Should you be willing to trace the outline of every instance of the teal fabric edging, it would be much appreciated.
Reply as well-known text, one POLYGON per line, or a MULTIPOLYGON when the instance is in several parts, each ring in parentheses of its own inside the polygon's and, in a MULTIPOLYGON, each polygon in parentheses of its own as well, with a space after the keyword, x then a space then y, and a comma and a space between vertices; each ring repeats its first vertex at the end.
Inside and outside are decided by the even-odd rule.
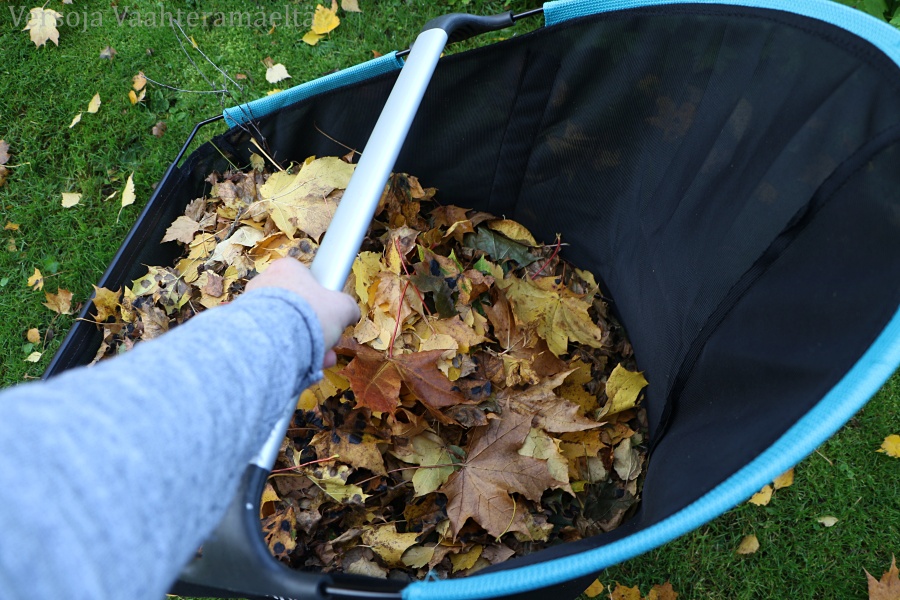
POLYGON ((230 128, 253 119, 262 117, 284 107, 323 92, 329 91, 379 75, 401 69, 404 61, 396 55, 395 51, 380 57, 299 85, 274 95, 262 98, 224 110, 223 115, 230 128))
POLYGON ((876 46, 900 66, 900 31, 885 22, 863 12, 838 3, 832 0, 556 0, 543 3, 545 26, 550 26, 572 19, 599 13, 652 6, 676 4, 712 4, 749 7, 783 11, 813 18, 840 27, 865 39, 876 46))
POLYGON ((880 388, 900 363, 900 312, 899 310, 871 346, 836 386, 829 391, 821 401, 764 452, 710 492, 672 516, 644 530, 600 548, 530 566, 453 581, 430 581, 413 583, 402 591, 404 600, 474 600, 514 594, 549 586, 591 574, 649 551, 691 531, 744 501, 776 477, 810 454, 854 415, 880 388))

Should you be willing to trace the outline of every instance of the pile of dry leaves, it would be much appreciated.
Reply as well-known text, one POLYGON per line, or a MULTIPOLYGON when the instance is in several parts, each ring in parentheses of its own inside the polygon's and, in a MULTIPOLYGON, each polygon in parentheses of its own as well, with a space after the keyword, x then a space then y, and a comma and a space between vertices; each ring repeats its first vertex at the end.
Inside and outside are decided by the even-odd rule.
MULTIPOLYGON (((636 369, 621 328, 611 319, 592 275, 559 260, 560 239, 544 247, 521 224, 480 212, 434 202, 434 189, 423 189, 413 176, 393 175, 345 289, 358 300, 363 319, 338 344, 339 361, 317 385, 304 392, 262 500, 262 525, 272 554, 296 568, 418 578, 431 571, 441 577, 465 574, 556 543, 575 540, 613 529, 636 503, 645 454, 643 412, 634 405, 646 381, 636 369)), ((156 266, 121 292, 99 289, 95 301, 105 338, 97 358, 123 351, 139 341, 153 338, 198 312, 235 298, 251 277, 279 257, 291 256, 309 264, 355 167, 340 158, 309 159, 291 170, 266 174, 257 156, 252 171, 210 175, 210 196, 194 200, 168 230, 164 240, 183 243, 184 257, 173 267, 156 266)))

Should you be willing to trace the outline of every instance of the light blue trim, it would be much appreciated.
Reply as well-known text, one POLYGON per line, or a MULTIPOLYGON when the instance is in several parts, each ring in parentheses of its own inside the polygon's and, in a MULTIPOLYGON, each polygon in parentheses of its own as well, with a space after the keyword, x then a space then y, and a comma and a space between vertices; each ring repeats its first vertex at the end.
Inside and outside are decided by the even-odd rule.
POLYGON ((885 22, 859 10, 838 3, 832 0, 556 0, 543 3, 545 26, 550 26, 572 19, 599 13, 650 6, 677 4, 715 4, 768 9, 789 12, 823 21, 842 28, 867 40, 880 49, 896 63, 900 66, 900 31, 885 22))
POLYGON ((698 500, 672 516, 644 530, 600 548, 526 567, 453 581, 419 582, 412 584, 403 590, 404 600, 473 600, 520 593, 596 573, 605 568, 642 554, 691 531, 744 501, 779 475, 803 459, 838 430, 875 394, 900 364, 900 309, 877 339, 843 378, 822 400, 764 452, 728 479, 698 500))
POLYGON ((223 111, 226 122, 232 127, 269 114, 279 109, 318 94, 329 91, 383 74, 401 69, 404 61, 397 57, 395 51, 380 57, 299 85, 274 95, 258 99, 223 111))

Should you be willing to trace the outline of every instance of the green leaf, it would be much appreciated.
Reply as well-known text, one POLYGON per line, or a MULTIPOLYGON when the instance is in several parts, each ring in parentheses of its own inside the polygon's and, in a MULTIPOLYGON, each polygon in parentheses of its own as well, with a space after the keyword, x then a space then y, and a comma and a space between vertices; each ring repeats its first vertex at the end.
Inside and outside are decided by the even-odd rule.
POLYGON ((511 240, 486 228, 478 227, 476 234, 467 234, 464 241, 465 245, 484 252, 493 259, 499 261, 512 260, 520 266, 526 266, 539 259, 530 253, 525 245, 511 240))

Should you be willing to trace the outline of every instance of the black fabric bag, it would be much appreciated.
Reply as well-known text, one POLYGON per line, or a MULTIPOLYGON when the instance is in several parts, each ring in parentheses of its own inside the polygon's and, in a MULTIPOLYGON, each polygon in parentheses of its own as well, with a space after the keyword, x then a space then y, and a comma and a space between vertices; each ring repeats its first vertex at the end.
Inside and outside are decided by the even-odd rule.
MULTIPOLYGON (((632 342, 637 361, 650 382, 646 399, 652 444, 639 513, 616 531, 513 560, 463 580, 418 582, 402 588, 363 580, 361 596, 447 599, 580 593, 597 571, 667 542, 735 506, 813 450, 857 411, 900 363, 900 69, 900 32, 848 8, 825 1, 684 3, 555 1, 544 6, 547 28, 441 61, 395 168, 438 188, 443 202, 485 210, 519 221, 545 241, 564 233, 566 259, 597 274, 632 342)), ((173 244, 159 245, 164 231, 191 199, 208 193, 207 174, 249 161, 252 135, 280 162, 346 152, 316 130, 361 149, 397 76, 394 70, 372 76, 364 69, 305 86, 283 99, 229 111, 233 128, 198 149, 167 175, 100 284, 113 289, 138 276, 142 264, 169 264, 179 251, 173 244)), ((101 340, 93 325, 79 321, 51 365, 49 374, 90 361, 101 340)), ((306 574, 311 596, 346 579, 306 574)), ((235 594, 271 593, 249 584, 235 594)))

